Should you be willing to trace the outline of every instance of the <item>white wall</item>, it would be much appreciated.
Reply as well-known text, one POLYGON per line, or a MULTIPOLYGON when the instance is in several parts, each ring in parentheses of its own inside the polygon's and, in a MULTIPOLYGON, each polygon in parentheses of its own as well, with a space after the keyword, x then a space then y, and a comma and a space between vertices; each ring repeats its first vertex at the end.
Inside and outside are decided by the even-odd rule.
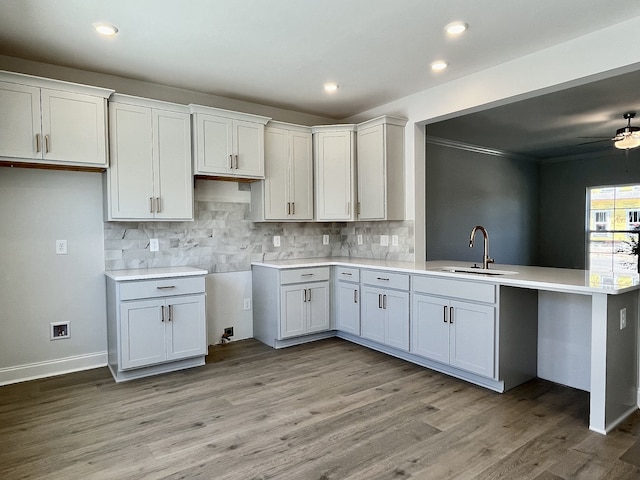
POLYGON ((106 364, 106 327, 102 208, 102 183, 101 174, 9 168, 0 168, 0 316, 0 384, 61 372, 92 367, 106 364), (50 322, 70 321, 70 339, 50 340, 50 322), (55 255, 55 242, 58 238, 68 241, 68 255, 55 255))

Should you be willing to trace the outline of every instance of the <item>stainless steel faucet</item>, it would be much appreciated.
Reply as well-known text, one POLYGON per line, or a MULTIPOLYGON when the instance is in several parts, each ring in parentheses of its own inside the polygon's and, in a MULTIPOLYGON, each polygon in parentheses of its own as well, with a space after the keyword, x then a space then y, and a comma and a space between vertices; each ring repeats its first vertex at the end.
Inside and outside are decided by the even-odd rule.
POLYGON ((496 262, 489 255, 489 240, 487 230, 483 226, 479 225, 473 227, 470 235, 469 246, 471 249, 474 245, 474 241, 475 235, 477 230, 480 230, 483 235, 484 242, 483 263, 483 269, 489 269, 489 264, 496 262))

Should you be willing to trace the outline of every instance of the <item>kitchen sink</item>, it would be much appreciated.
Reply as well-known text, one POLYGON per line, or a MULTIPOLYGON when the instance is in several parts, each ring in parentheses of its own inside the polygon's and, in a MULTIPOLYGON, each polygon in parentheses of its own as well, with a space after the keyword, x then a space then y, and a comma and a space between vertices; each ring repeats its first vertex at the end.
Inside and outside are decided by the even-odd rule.
POLYGON ((514 271, 491 269, 487 269, 476 267, 467 267, 449 266, 439 267, 439 270, 447 272, 456 273, 463 273, 483 275, 513 275, 519 272, 514 271))

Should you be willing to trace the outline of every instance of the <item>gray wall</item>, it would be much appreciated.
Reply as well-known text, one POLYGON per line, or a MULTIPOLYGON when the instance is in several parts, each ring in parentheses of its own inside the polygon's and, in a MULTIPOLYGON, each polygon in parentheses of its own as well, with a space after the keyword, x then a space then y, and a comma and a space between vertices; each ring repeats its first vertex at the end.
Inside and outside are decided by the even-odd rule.
POLYGON ((490 254, 498 264, 535 265, 537 260, 538 214, 538 192, 539 170, 535 162, 498 156, 427 142, 426 165, 426 214, 427 260, 462 260, 474 262, 482 262, 482 241, 480 233, 473 249, 468 248, 469 234, 474 225, 483 225, 488 229, 490 241, 490 254))
POLYGON ((589 187, 640 182, 640 149, 628 151, 628 156, 622 151, 616 151, 612 156, 572 160, 553 163, 542 163, 540 169, 540 224, 539 247, 539 265, 556 267, 586 269, 585 236, 586 202, 586 189, 589 187))

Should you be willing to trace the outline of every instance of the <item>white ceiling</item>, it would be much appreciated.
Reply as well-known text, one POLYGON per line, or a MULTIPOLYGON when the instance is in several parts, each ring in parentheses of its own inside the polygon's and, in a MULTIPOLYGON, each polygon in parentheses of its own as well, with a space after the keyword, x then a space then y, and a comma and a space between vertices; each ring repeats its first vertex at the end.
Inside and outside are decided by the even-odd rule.
POLYGON ((126 77, 340 119, 399 98, 545 48, 640 15, 640 1, 615 5, 608 0, 390 0, 0 0, 0 54, 126 77), (470 28, 462 38, 451 39, 443 32, 444 25, 454 20, 468 21, 470 28), (121 30, 115 38, 97 36, 91 25, 99 21, 111 22, 121 30), (443 57, 451 65, 445 72, 433 74, 428 64, 443 57), (336 94, 326 95, 321 86, 331 80, 341 85, 336 94))

